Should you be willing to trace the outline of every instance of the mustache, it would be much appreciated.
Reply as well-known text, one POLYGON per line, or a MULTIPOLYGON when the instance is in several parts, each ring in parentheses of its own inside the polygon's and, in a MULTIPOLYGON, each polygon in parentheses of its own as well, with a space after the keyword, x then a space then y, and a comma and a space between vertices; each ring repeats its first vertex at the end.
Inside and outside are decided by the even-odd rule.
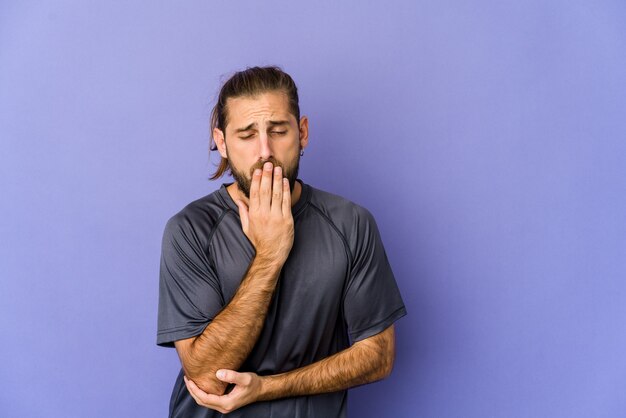
POLYGON ((281 167, 283 173, 285 173, 284 167, 282 163, 281 163, 273 157, 269 157, 268 159, 264 160, 257 161, 256 163, 252 165, 249 172, 250 176, 251 177, 252 177, 255 170, 258 169, 262 169, 265 162, 271 162, 273 165, 273 167, 277 167, 277 166, 281 167))

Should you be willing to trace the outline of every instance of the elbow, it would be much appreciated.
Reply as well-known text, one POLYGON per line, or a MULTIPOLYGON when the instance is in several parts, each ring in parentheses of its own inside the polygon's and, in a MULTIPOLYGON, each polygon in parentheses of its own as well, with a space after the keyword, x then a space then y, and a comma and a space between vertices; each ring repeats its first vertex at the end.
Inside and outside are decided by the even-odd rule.
POLYGON ((370 359, 368 362, 369 368, 367 380, 370 382, 381 380, 390 376, 392 372, 395 358, 395 342, 393 325, 382 332, 373 336, 360 341, 354 344, 363 350, 363 358, 370 359))
POLYGON ((381 379, 384 379, 390 376, 393 370, 394 363, 395 359, 395 333, 393 325, 391 325, 380 335, 383 336, 381 345, 382 349, 380 359, 381 357, 381 365, 380 369, 381 375, 381 379))
POLYGON ((390 376, 393 370, 394 359, 392 357, 390 360, 386 361, 383 367, 382 372, 382 379, 384 379, 390 376))
POLYGON ((217 379, 215 374, 216 370, 206 373, 198 372, 189 370, 183 366, 183 369, 187 378, 191 380, 203 391, 207 393, 214 394, 220 396, 226 394, 226 389, 228 384, 217 379))
POLYGON ((391 375, 393 368, 393 358, 388 356, 381 355, 377 357, 375 362, 371 363, 368 376, 366 377, 367 383, 372 383, 378 381, 383 380, 387 378, 391 375))
POLYGON ((216 395, 221 396, 225 394, 228 384, 215 379, 208 379, 204 378, 206 379, 201 379, 196 383, 198 387, 202 390, 207 393, 216 395))
POLYGON ((392 343, 379 352, 378 360, 378 366, 376 371, 377 375, 377 380, 387 379, 391 374, 393 370, 395 357, 395 351, 392 343))
POLYGON ((391 374, 393 370, 393 365, 394 361, 393 357, 385 356, 381 359, 381 361, 377 371, 377 376, 376 380, 382 380, 388 378, 391 374))
POLYGON ((184 373, 187 378, 191 380, 202 390, 207 393, 218 395, 224 395, 228 384, 217 379, 216 372, 220 367, 212 367, 215 363, 198 355, 197 351, 194 347, 194 343, 196 339, 192 337, 188 339, 176 341, 175 344, 184 373))

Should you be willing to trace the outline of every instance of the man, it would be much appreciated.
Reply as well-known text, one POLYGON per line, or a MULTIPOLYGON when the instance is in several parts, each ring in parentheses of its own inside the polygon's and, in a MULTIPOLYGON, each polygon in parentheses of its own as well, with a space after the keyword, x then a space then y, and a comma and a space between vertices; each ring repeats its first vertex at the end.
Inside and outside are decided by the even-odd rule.
POLYGON ((170 402, 170 417, 253 417, 346 417, 347 389, 381 379, 391 374, 394 357, 394 321, 407 314, 373 218, 367 210, 338 196, 313 188, 297 178, 300 157, 308 144, 308 118, 299 114, 297 88, 291 77, 276 67, 254 67, 234 74, 222 88, 211 118, 213 141, 222 158, 214 179, 229 171, 236 181, 188 205, 167 222, 162 244, 157 345, 175 347, 182 365, 170 402))

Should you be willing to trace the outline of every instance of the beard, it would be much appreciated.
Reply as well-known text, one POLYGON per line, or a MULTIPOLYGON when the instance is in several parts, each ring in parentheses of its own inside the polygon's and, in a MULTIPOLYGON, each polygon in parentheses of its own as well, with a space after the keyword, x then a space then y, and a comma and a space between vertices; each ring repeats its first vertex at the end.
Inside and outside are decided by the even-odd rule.
POLYGON ((240 191, 249 199, 252 175, 255 169, 262 169, 265 162, 271 162, 274 167, 280 166, 282 170, 283 176, 287 178, 290 186, 290 191, 293 192, 299 169, 299 162, 300 156, 298 153, 291 165, 287 166, 281 163, 273 157, 269 157, 268 159, 259 161, 251 166, 247 174, 237 169, 231 164, 230 165, 232 176, 236 182, 240 191))

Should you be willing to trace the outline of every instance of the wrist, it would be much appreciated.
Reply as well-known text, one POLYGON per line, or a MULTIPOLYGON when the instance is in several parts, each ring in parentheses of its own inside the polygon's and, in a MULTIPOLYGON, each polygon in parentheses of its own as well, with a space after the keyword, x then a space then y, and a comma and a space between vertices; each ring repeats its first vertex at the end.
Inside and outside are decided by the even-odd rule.
POLYGON ((261 378, 260 383, 260 389, 259 394, 258 401, 266 401, 275 399, 279 397, 277 394, 279 393, 278 386, 278 380, 276 375, 270 375, 268 376, 258 376, 261 378))
POLYGON ((287 258, 278 257, 274 255, 271 255, 258 250, 254 258, 254 261, 257 266, 262 269, 268 269, 276 273, 281 270, 283 265, 287 258))

